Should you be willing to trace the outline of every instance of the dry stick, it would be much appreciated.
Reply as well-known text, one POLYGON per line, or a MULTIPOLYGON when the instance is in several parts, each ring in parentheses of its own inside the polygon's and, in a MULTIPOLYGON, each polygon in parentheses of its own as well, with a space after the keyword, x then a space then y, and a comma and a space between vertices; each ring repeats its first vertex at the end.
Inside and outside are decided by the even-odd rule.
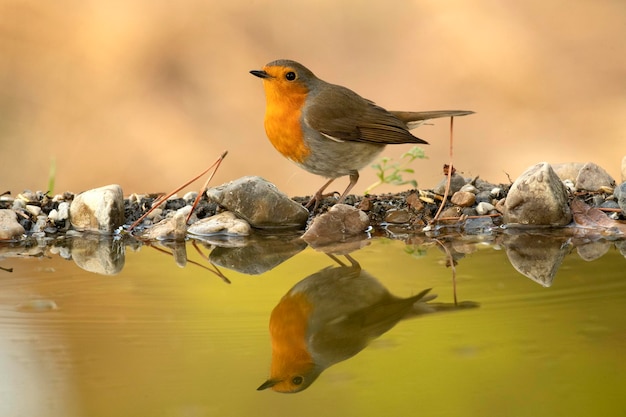
POLYGON ((219 168, 221 163, 227 154, 225 150, 215 164, 215 168, 205 183, 203 187, 196 197, 196 198, 188 215, 185 222, 186 224, 190 218, 198 204, 202 196, 207 189, 210 182, 219 168))
MULTIPOLYGON (((131 225, 128 230, 130 232, 153 211, 165 201, 170 197, 185 187, 194 182, 212 169, 217 165, 218 167, 221 162, 227 154, 227 151, 224 151, 221 155, 216 162, 215 162, 208 168, 200 174, 181 186, 155 202, 150 210, 149 210, 131 225)), ((214 173, 209 177, 212 178, 214 173)))
POLYGON ((443 209, 448 196, 451 183, 451 178, 453 167, 453 122, 454 118, 453 115, 450 119, 450 148, 449 150, 450 162, 448 167, 447 180, 446 186, 442 203, 439 208, 434 218, 431 223, 439 220, 438 218, 443 209))

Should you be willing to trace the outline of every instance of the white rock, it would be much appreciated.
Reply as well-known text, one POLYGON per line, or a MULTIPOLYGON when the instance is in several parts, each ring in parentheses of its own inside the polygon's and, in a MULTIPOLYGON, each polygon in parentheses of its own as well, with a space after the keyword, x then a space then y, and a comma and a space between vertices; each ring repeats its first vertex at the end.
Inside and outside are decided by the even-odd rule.
POLYGON ((477 204, 476 209, 477 213, 480 215, 485 215, 489 213, 490 211, 495 209, 495 206, 489 203, 485 202, 481 202, 477 204))
POLYGON ((70 220, 72 225, 75 229, 106 233, 110 233, 120 226, 124 224, 124 204, 122 188, 118 185, 113 184, 83 192, 75 197, 70 206, 70 220))
POLYGON ((60 202, 58 208, 58 219, 59 221, 66 220, 70 217, 69 216, 70 203, 66 202, 60 202))
POLYGON ((190 226, 188 229, 188 233, 201 236, 219 235, 240 236, 248 236, 250 233, 251 227, 246 221, 238 218, 234 213, 227 211, 215 215, 198 221, 190 226))
POLYGON ((41 213, 41 207, 33 205, 26 205, 25 210, 26 208, 26 211, 33 215, 35 217, 39 216, 41 213))

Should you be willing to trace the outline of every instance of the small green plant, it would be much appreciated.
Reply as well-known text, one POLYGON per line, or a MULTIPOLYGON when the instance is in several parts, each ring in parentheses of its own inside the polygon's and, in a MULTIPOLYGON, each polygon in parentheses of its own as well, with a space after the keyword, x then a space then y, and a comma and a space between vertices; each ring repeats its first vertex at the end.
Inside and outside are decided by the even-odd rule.
POLYGON ((423 149, 417 146, 415 146, 408 151, 401 155, 401 162, 392 162, 393 158, 385 157, 381 158, 380 162, 373 164, 372 166, 377 172, 378 181, 369 186, 365 191, 366 196, 375 188, 383 184, 400 185, 411 184, 412 188, 417 188, 417 183, 414 179, 408 180, 403 179, 403 174, 413 174, 415 170, 407 167, 416 159, 425 159, 427 158, 423 149))
POLYGON ((53 157, 51 160, 49 171, 48 183, 47 192, 52 195, 54 191, 56 176, 56 159, 53 157))

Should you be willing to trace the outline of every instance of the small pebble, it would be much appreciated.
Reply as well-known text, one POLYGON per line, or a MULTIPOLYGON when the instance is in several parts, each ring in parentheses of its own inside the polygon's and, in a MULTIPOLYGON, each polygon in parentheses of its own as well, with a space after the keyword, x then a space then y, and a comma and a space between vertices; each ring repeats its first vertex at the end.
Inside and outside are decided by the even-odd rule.
POLYGON ((33 205, 26 205, 25 208, 27 212, 28 212, 35 217, 39 216, 41 213, 41 207, 33 205))
POLYGON ((476 212, 480 215, 485 215, 489 213, 490 211, 495 209, 495 206, 489 203, 485 202, 480 202, 476 207, 476 212))
POLYGON ((189 191, 191 192, 187 192, 183 197, 184 200, 191 203, 192 202, 195 200, 198 194, 198 193, 194 191, 189 191))
POLYGON ((451 199, 452 203, 461 207, 468 207, 472 206, 475 202, 476 198, 474 194, 470 192, 464 191, 459 191, 454 193, 451 199))
POLYGON ((478 189, 473 185, 470 183, 466 184, 458 191, 465 192, 469 192, 474 194, 478 193, 478 189))
POLYGON ((69 216, 70 203, 65 201, 60 203, 57 210, 58 210, 58 220, 61 221, 66 220, 70 217, 69 216))
POLYGON ((48 219, 52 222, 56 223, 58 220, 58 212, 56 209, 52 209, 48 214, 48 219))

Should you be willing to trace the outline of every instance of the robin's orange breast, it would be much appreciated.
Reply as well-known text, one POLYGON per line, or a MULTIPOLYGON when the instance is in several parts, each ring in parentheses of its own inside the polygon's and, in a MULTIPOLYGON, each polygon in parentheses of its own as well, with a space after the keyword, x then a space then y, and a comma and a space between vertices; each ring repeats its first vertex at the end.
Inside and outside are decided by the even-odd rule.
POLYGON ((306 158, 310 154, 310 150, 304 140, 304 135, 301 124, 302 114, 302 110, 305 104, 307 96, 307 90, 294 85, 288 95, 278 91, 265 80, 266 98, 265 130, 268 137, 273 146, 282 154, 289 159, 297 163, 303 163, 306 158))

